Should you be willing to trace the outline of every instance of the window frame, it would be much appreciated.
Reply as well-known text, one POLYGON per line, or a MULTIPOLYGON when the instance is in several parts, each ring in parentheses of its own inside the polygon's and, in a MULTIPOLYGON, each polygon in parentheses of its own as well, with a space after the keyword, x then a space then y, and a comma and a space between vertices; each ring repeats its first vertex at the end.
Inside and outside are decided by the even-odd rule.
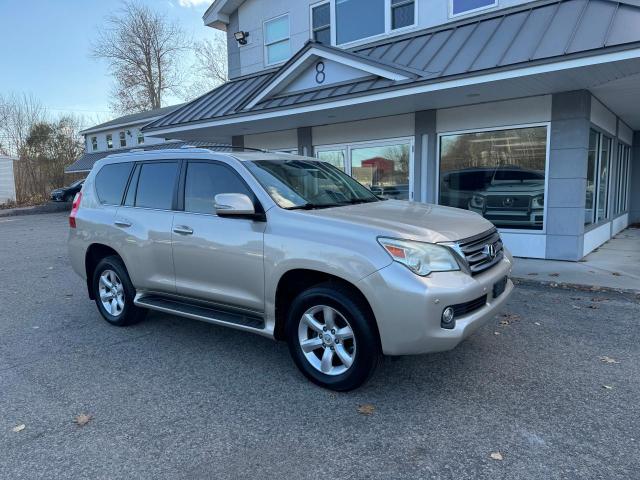
POLYGON ((388 30, 389 33, 401 32, 416 26, 417 22, 418 2, 417 0, 402 0, 398 5, 393 5, 392 0, 388 0, 388 4, 389 9, 388 14, 388 23, 389 21, 388 30), (414 9, 414 20, 413 24, 404 26, 403 27, 393 28, 393 10, 408 5, 409 3, 413 3, 414 9))
POLYGON ((118 207, 122 206, 124 202, 127 195, 132 176, 136 169, 137 165, 136 161, 126 161, 124 162, 118 162, 110 163, 103 165, 100 169, 96 174, 94 178, 93 185, 93 192, 99 204, 102 206, 118 207), (126 180, 124 189, 119 204, 113 204, 102 201, 98 192, 98 184, 97 179, 101 172, 106 168, 113 165, 119 165, 122 164, 126 164, 130 165, 130 170, 126 180))
POLYGON ((458 13, 454 13, 454 4, 455 0, 449 0, 449 18, 457 18, 469 15, 472 15, 478 12, 493 9, 497 9, 499 6, 499 0, 493 0, 493 4, 476 8, 474 9, 467 10, 463 12, 458 13))
POLYGON ((120 204, 121 207, 143 210, 169 212, 173 212, 177 211, 178 199, 178 187, 182 178, 183 165, 184 160, 180 159, 162 158, 151 160, 141 160, 132 162, 133 166, 120 204), (162 209, 158 208, 137 206, 138 188, 143 166, 147 164, 158 164, 160 163, 177 163, 178 169, 178 174, 174 183, 174 189, 172 197, 172 204, 170 209, 162 209), (125 205, 131 187, 136 189, 133 195, 133 205, 125 205))
POLYGON ((106 137, 106 143, 107 149, 113 149, 113 135, 111 134, 107 134, 106 137))
POLYGON ((138 131, 137 138, 137 144, 139 145, 143 145, 145 142, 144 134, 140 131, 138 131))
POLYGON ((409 202, 415 199, 414 187, 415 173, 415 137, 409 136, 407 137, 399 137, 364 141, 333 144, 314 145, 314 157, 318 160, 318 153, 329 151, 335 151, 342 150, 344 153, 344 162, 345 164, 344 173, 352 177, 352 151, 364 148, 371 148, 391 146, 396 146, 402 144, 409 144, 409 160, 409 202))
POLYGON ((126 148, 127 144, 126 137, 126 132, 124 131, 119 131, 119 138, 120 148, 126 148), (123 143, 124 141, 124 145, 123 143))
POLYGON ((93 153, 94 152, 98 150, 98 140, 97 136, 92 136, 90 139, 93 153))
POLYGON ((440 205, 441 152, 441 140, 443 136, 501 131, 541 127, 545 127, 547 132, 546 146, 544 194, 545 195, 544 208, 543 228, 539 230, 527 229, 505 228, 497 227, 500 233, 510 234, 539 235, 547 235, 548 213, 549 204, 548 199, 550 155, 551 122, 539 122, 539 123, 507 125, 503 126, 441 132, 438 132, 437 138, 436 153, 435 204, 440 205))
POLYGON ((291 52, 292 48, 291 41, 291 16, 289 12, 273 17, 263 21, 263 47, 264 65, 268 67, 285 64, 291 57, 291 52), (267 24, 268 24, 284 17, 287 17, 288 31, 288 36, 278 40, 267 43, 267 24), (275 62, 269 62, 268 49, 272 46, 283 42, 288 41, 289 50, 289 54, 286 59, 275 62))
POLYGON ((334 19, 333 10, 331 6, 333 0, 324 0, 311 4, 309 8, 309 33, 310 31, 309 39, 315 42, 315 32, 322 29, 314 29, 313 22, 313 13, 315 9, 324 5, 329 5, 330 18, 328 27, 329 29, 330 43, 329 47, 333 45, 334 38, 333 34, 334 30, 334 19))
POLYGON ((591 223, 584 223, 585 233, 606 224, 606 223, 611 222, 614 217, 612 206, 612 168, 615 163, 616 147, 615 149, 616 137, 594 124, 590 125, 589 132, 594 131, 597 135, 597 155, 595 169, 595 185, 594 192, 595 196, 594 203, 594 208, 592 214, 591 223), (605 213, 603 219, 598 219, 598 213, 601 196, 600 188, 601 184, 602 148, 604 139, 609 141, 609 148, 608 152, 609 158, 608 162, 607 183, 605 195, 605 213))
POLYGON ((177 193, 177 199, 176 210, 184 214, 222 218, 215 213, 206 213, 186 211, 185 206, 187 173, 188 167, 190 163, 196 163, 213 164, 227 169, 235 175, 251 194, 250 197, 254 204, 254 208, 257 214, 264 213, 264 209, 256 193, 237 170, 230 165, 222 161, 203 159, 185 159, 180 169, 179 182, 177 193))
POLYGON ((392 29, 392 13, 391 0, 384 0, 385 5, 384 10, 385 19, 384 20, 385 29, 382 33, 343 43, 338 43, 337 34, 337 17, 336 0, 329 0, 331 5, 331 45, 343 48, 348 48, 372 42, 379 39, 383 39, 389 36, 403 33, 417 29, 419 25, 419 15, 418 0, 414 0, 414 24, 396 29, 392 29))

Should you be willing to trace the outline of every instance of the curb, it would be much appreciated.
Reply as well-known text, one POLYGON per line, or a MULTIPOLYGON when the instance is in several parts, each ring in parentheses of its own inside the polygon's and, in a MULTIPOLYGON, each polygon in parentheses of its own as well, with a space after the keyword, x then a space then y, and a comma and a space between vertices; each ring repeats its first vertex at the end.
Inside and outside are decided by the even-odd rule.
POLYGON ((593 293, 604 292, 634 295, 640 301, 640 289, 624 289, 605 286, 577 284, 562 282, 557 282, 541 280, 527 279, 516 277, 512 277, 512 279, 516 285, 542 286, 550 288, 569 290, 574 290, 593 293))
POLYGON ((46 204, 28 207, 0 210, 0 218, 5 217, 9 217, 29 215, 42 214, 65 212, 71 210, 71 203, 60 202, 58 203, 50 202, 46 204))

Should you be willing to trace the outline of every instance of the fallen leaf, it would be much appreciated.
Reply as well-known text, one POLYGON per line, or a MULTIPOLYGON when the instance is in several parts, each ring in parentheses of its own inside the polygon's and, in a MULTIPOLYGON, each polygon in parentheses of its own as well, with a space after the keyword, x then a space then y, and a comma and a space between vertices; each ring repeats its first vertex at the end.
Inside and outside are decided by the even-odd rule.
POLYGON ((600 308, 596 305, 592 305, 594 304, 590 305, 586 308, 593 309, 598 309, 600 308))
POLYGON ((608 356, 600 356, 599 358, 603 363, 612 364, 619 364, 620 362, 608 356))
POLYGON ((498 331, 494 332, 494 335, 500 335, 500 332, 496 332, 498 331))
POLYGON ((503 457, 501 453, 499 452, 492 452, 490 455, 490 457, 494 460, 502 461, 503 459, 503 457))
POLYGON ((89 421, 93 418, 92 415, 84 414, 80 414, 75 417, 75 422, 78 426, 82 427, 89 423, 89 421))
POLYGON ((607 390, 611 390, 614 388, 611 386, 607 385, 603 385, 603 388, 607 390))
POLYGON ((373 414, 375 410, 375 406, 371 404, 361 404, 363 405, 359 405, 357 409, 358 413, 363 414, 361 415, 369 416, 373 414))
POLYGON ((537 322, 534 322, 535 325, 540 326, 541 326, 541 323, 537 322))
POLYGON ((499 325, 502 326, 508 326, 512 323, 520 320, 520 316, 518 314, 510 313, 505 313, 500 316, 501 320, 499 321, 499 325))
POLYGON ((21 424, 12 428, 12 430, 15 434, 16 433, 20 432, 26 428, 25 424, 21 424))

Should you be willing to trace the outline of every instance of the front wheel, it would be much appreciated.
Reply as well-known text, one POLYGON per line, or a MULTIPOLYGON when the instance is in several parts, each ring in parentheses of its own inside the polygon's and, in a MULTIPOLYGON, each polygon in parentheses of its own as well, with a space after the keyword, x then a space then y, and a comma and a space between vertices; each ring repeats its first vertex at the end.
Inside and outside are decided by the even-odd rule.
POLYGON ((362 300, 347 289, 329 284, 325 284, 302 292, 293 302, 290 309, 287 324, 287 339, 291 355, 297 366, 308 379, 325 388, 338 391, 349 391, 357 388, 366 382, 373 374, 378 363, 380 352, 376 329, 373 325, 373 320, 362 300))

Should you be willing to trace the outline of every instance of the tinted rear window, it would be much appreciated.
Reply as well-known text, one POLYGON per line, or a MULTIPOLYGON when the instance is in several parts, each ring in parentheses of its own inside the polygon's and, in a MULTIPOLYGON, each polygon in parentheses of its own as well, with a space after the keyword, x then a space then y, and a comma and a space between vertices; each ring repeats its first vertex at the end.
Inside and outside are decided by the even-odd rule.
POLYGON ((151 163, 143 164, 139 176, 135 205, 138 207, 168 210, 172 209, 174 195, 176 182, 179 170, 177 162, 164 162, 162 163, 151 163))
POLYGON ((98 173, 95 180, 97 193, 99 201, 103 204, 120 205, 132 167, 132 163, 119 163, 104 166, 98 173))

